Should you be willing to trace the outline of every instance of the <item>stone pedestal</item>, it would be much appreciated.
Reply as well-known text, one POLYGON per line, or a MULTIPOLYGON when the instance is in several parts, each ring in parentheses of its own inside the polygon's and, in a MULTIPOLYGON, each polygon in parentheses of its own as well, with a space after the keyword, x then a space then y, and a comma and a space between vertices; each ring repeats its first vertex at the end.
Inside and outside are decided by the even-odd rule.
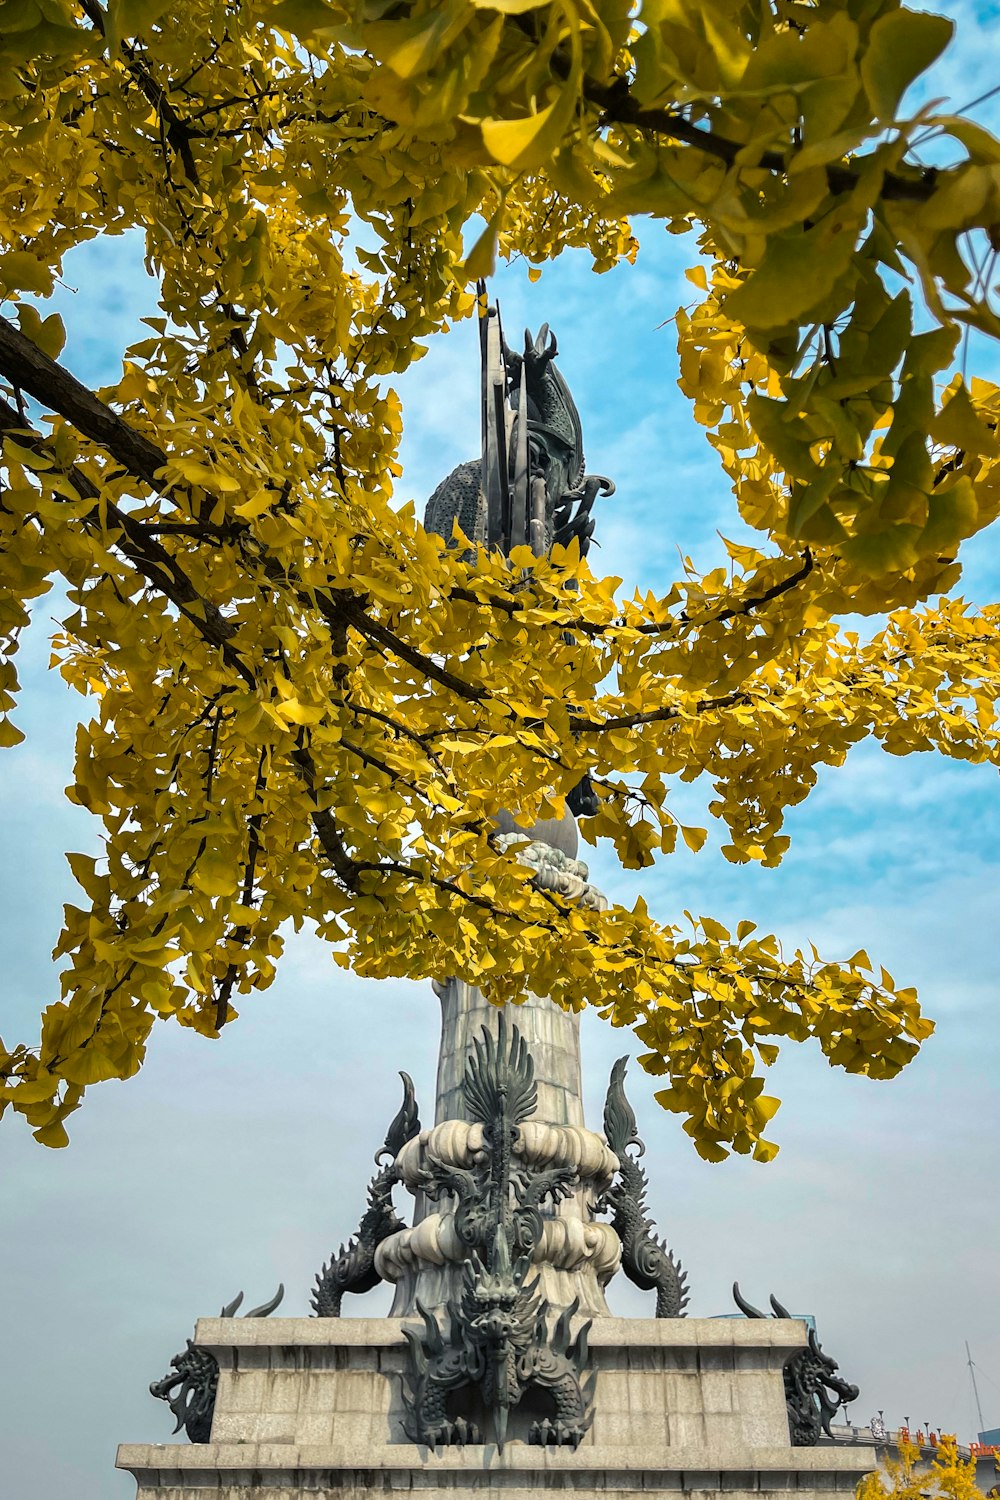
POLYGON ((805 1325, 800 1320, 628 1320, 606 1317, 596 1321, 590 1335, 590 1365, 596 1376, 593 1425, 577 1448, 541 1448, 522 1441, 529 1414, 515 1411, 503 1453, 493 1443, 434 1452, 407 1442, 402 1427, 406 1347, 400 1319, 200 1319, 194 1342, 219 1360, 220 1378, 210 1442, 122 1446, 117 1465, 136 1476, 140 1500, 290 1500, 295 1496, 351 1496, 363 1500, 397 1490, 419 1490, 427 1500, 502 1492, 506 1500, 527 1500, 529 1492, 574 1490, 582 1500, 672 1492, 717 1496, 722 1490, 736 1500, 794 1491, 801 1500, 835 1491, 847 1493, 874 1464, 873 1452, 863 1447, 790 1447, 782 1373, 784 1362, 807 1342, 805 1325))

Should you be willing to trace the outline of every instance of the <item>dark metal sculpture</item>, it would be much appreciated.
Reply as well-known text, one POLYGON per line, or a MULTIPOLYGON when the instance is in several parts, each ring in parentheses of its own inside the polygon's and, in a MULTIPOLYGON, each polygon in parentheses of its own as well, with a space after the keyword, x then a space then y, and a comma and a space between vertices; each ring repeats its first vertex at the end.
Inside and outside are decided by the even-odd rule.
POLYGON ((492 1415, 497 1445, 504 1446, 510 1413, 529 1391, 549 1409, 530 1425, 528 1441, 543 1445, 578 1445, 591 1420, 592 1379, 585 1389, 580 1380, 586 1364, 589 1320, 571 1340, 569 1327, 579 1305, 575 1302, 563 1311, 549 1336, 549 1304, 537 1292, 537 1277, 529 1280, 533 1252, 543 1233, 543 1206, 570 1194, 578 1178, 570 1167, 533 1170, 513 1155, 520 1124, 535 1112, 537 1094, 532 1059, 518 1030, 500 1012, 496 1040, 485 1027, 468 1060, 463 1085, 467 1116, 483 1126, 484 1153, 468 1169, 435 1161, 423 1174, 421 1185, 432 1201, 446 1194, 455 1200, 455 1232, 468 1250, 461 1299, 446 1303, 447 1336, 429 1311, 417 1300, 424 1328, 403 1328, 410 1346, 410 1369, 404 1396, 407 1414, 403 1427, 412 1441, 430 1446, 484 1442, 479 1424, 455 1410, 455 1396, 478 1397, 492 1415))
POLYGON ((602 475, 586 475, 580 417, 568 386, 554 363, 559 349, 555 337, 544 324, 535 338, 526 329, 523 355, 510 351, 503 338, 498 307, 487 307, 480 323, 482 358, 482 459, 461 464, 433 491, 425 512, 425 528, 451 542, 455 521, 470 540, 509 553, 515 547, 528 545, 536 556, 576 539, 584 556, 594 530, 593 507, 597 498, 614 493, 614 484, 602 475))
POLYGON ((402 1105, 390 1125, 383 1144, 373 1159, 380 1168, 368 1185, 367 1206, 356 1233, 322 1269, 317 1276, 311 1302, 315 1314, 320 1317, 340 1317, 343 1294, 369 1292, 380 1280, 375 1264, 375 1254, 382 1240, 406 1227, 393 1208, 392 1191, 398 1180, 396 1158, 403 1146, 420 1132, 420 1124, 412 1079, 407 1073, 401 1072, 404 1093, 402 1105))
MULTIPOLYGON (((150 1394, 156 1398, 166 1401, 176 1421, 175 1434, 183 1427, 191 1443, 208 1443, 210 1439, 219 1375, 219 1365, 214 1355, 197 1347, 189 1338, 185 1350, 171 1359, 171 1373, 149 1386, 150 1394)), ((284 1294, 283 1284, 279 1284, 278 1293, 269 1301, 243 1315, 247 1318, 266 1317, 278 1307, 284 1294)), ((234 1317, 243 1299, 242 1290, 234 1300, 221 1309, 219 1316, 223 1318, 234 1317)))
MULTIPOLYGON (((784 1384, 791 1442, 793 1446, 816 1446, 822 1433, 832 1438, 831 1423, 839 1408, 856 1400, 859 1395, 859 1388, 837 1376, 838 1363, 823 1351, 814 1329, 809 1328, 807 1347, 794 1353, 784 1367, 784 1384)), ((741 1296, 738 1282, 733 1285, 733 1295, 737 1305, 747 1318, 763 1318, 768 1316, 751 1305, 741 1296)), ((774 1317, 784 1319, 792 1316, 772 1294, 770 1301, 774 1317)))
POLYGON ((623 1056, 612 1068, 604 1112, 604 1131, 609 1145, 620 1161, 619 1172, 604 1197, 602 1206, 612 1210, 612 1224, 622 1243, 622 1267, 629 1279, 643 1290, 656 1290, 656 1318, 675 1318, 684 1316, 688 1300, 686 1274, 665 1243, 657 1235, 646 1205, 647 1175, 639 1160, 646 1150, 638 1134, 636 1117, 625 1095, 624 1084, 628 1058, 623 1056), (629 1147, 638 1147, 634 1156, 629 1147))
MULTIPOLYGON (((434 490, 425 508, 424 527, 452 544, 454 523, 472 541, 509 554, 513 548, 528 545, 535 556, 542 556, 554 546, 578 541, 581 557, 587 554, 595 527, 593 508, 598 497, 614 494, 615 484, 603 475, 586 475, 580 416, 570 391, 555 362, 558 351, 557 341, 546 323, 535 337, 526 329, 523 355, 512 352, 503 338, 499 306, 486 306, 486 285, 479 282, 482 367, 482 458, 458 465, 434 490)), ((576 816, 595 816, 599 803, 587 774, 567 795, 568 809, 576 816)))

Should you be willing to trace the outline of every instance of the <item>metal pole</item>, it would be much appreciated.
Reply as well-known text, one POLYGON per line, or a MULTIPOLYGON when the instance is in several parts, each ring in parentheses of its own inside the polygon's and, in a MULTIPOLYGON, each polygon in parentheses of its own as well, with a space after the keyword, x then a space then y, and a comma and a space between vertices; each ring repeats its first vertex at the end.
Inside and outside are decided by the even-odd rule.
POLYGON ((972 1359, 968 1341, 965 1341, 965 1345, 967 1354, 967 1361, 973 1388, 979 1420, 979 1432, 985 1431, 985 1425, 975 1374, 975 1367, 972 1359))

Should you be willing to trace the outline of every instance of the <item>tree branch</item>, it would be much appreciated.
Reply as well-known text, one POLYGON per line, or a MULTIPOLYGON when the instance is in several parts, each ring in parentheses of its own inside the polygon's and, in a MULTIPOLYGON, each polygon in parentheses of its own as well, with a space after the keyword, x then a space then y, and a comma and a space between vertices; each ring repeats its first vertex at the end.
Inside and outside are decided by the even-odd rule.
MULTIPOLYGON (((227 663, 240 673, 250 686, 256 686, 254 675, 229 644, 238 627, 199 593, 174 557, 114 503, 102 498, 100 490, 88 476, 75 465, 58 469, 69 479, 80 498, 93 502, 93 507, 80 518, 87 529, 100 534, 122 553, 151 586, 170 600, 210 645, 221 648, 227 663)), ((0 397, 0 438, 9 437, 38 456, 52 460, 50 448, 43 436, 26 424, 14 407, 0 397)), ((4 329, 0 325, 0 352, 3 344, 4 329)))
MULTIPOLYGON (((169 461, 163 450, 146 438, 4 318, 0 317, 0 373, 43 405, 58 412, 86 436, 107 449, 126 471, 158 493, 170 493, 161 475, 169 461)), ((377 641, 426 676, 468 701, 477 702, 490 698, 488 690, 463 680, 368 616, 358 599, 343 594, 334 598, 319 592, 299 597, 311 607, 317 607, 328 623, 342 624, 345 620, 369 640, 377 641)), ((274 559, 263 558, 273 580, 293 584, 274 559)), ((171 568, 177 568, 169 553, 159 549, 171 568)), ((141 534, 138 523, 129 523, 141 534)))
MULTIPOLYGON (((686 610, 680 616, 681 623, 702 626, 720 623, 749 614, 788 592, 809 576, 814 567, 814 559, 810 548, 806 547, 803 553, 803 562, 796 571, 758 595, 748 597, 736 605, 699 620, 693 620, 686 610)), ((657 633, 667 627, 651 623, 638 628, 645 634, 657 633)))
MULTIPOLYGON (((735 141, 698 126, 676 111, 663 108, 645 108, 636 102, 622 82, 607 88, 588 79, 583 96, 601 110, 601 123, 626 125, 679 141, 732 167, 749 143, 735 141)), ((938 173, 936 167, 918 169, 918 175, 905 176, 897 172, 884 173, 881 196, 885 200, 926 202, 936 190, 938 173)), ((860 180, 863 168, 832 163, 826 166, 826 175, 831 192, 838 194, 850 191, 860 180)), ((782 176, 788 174, 794 155, 787 157, 782 151, 768 150, 749 166, 782 176)))
POLYGON ((329 604, 319 594, 316 599, 317 606, 326 617, 332 618, 334 614, 349 623, 364 637, 380 644, 426 676, 468 701, 481 702, 492 696, 486 688, 466 681, 439 665, 430 657, 411 646, 384 625, 370 617, 355 597, 343 598, 329 604))
POLYGON ((163 480, 157 477, 168 461, 162 450, 138 432, 67 370, 49 357, 5 318, 0 317, 0 373, 18 388, 25 391, 42 405, 58 412, 82 433, 108 450, 127 472, 159 493, 164 489, 163 480))
MULTIPOLYGON (((569 722, 574 732, 602 732, 634 728, 644 724, 673 721, 681 717, 681 709, 676 705, 667 706, 630 715, 609 718, 602 721, 573 718, 569 722)), ((735 691, 725 696, 700 700, 695 706, 695 712, 702 713, 729 707, 739 702, 751 702, 749 695, 742 691, 735 691)))

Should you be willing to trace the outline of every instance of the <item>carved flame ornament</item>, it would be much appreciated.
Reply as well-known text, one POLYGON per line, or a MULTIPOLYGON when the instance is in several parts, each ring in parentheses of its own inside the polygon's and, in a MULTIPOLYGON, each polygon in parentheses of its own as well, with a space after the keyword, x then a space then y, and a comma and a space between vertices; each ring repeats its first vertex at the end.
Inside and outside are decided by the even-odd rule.
POLYGON ((605 1195, 604 1205, 612 1211, 612 1226, 622 1241, 622 1268, 630 1280, 643 1290, 656 1290, 656 1318, 683 1317, 688 1300, 686 1275, 666 1245, 657 1235, 646 1205, 647 1175, 639 1160, 646 1148, 638 1134, 636 1117, 625 1095, 624 1084, 628 1058, 624 1056, 613 1065, 604 1111, 604 1130, 609 1145, 620 1162, 619 1174, 605 1195), (630 1147, 638 1147, 634 1156, 630 1152, 630 1147))
POLYGON ((356 1233, 322 1269, 317 1278, 311 1301, 315 1315, 322 1317, 340 1317, 343 1295, 348 1292, 358 1294, 371 1290, 381 1279, 375 1265, 376 1252, 382 1241, 406 1227, 393 1208, 392 1191, 399 1178, 396 1159, 405 1144, 420 1132, 420 1123, 412 1080, 406 1072, 400 1072, 404 1090, 403 1101, 387 1132, 383 1145, 375 1155, 375 1163, 380 1169, 369 1183, 366 1209, 356 1233))

